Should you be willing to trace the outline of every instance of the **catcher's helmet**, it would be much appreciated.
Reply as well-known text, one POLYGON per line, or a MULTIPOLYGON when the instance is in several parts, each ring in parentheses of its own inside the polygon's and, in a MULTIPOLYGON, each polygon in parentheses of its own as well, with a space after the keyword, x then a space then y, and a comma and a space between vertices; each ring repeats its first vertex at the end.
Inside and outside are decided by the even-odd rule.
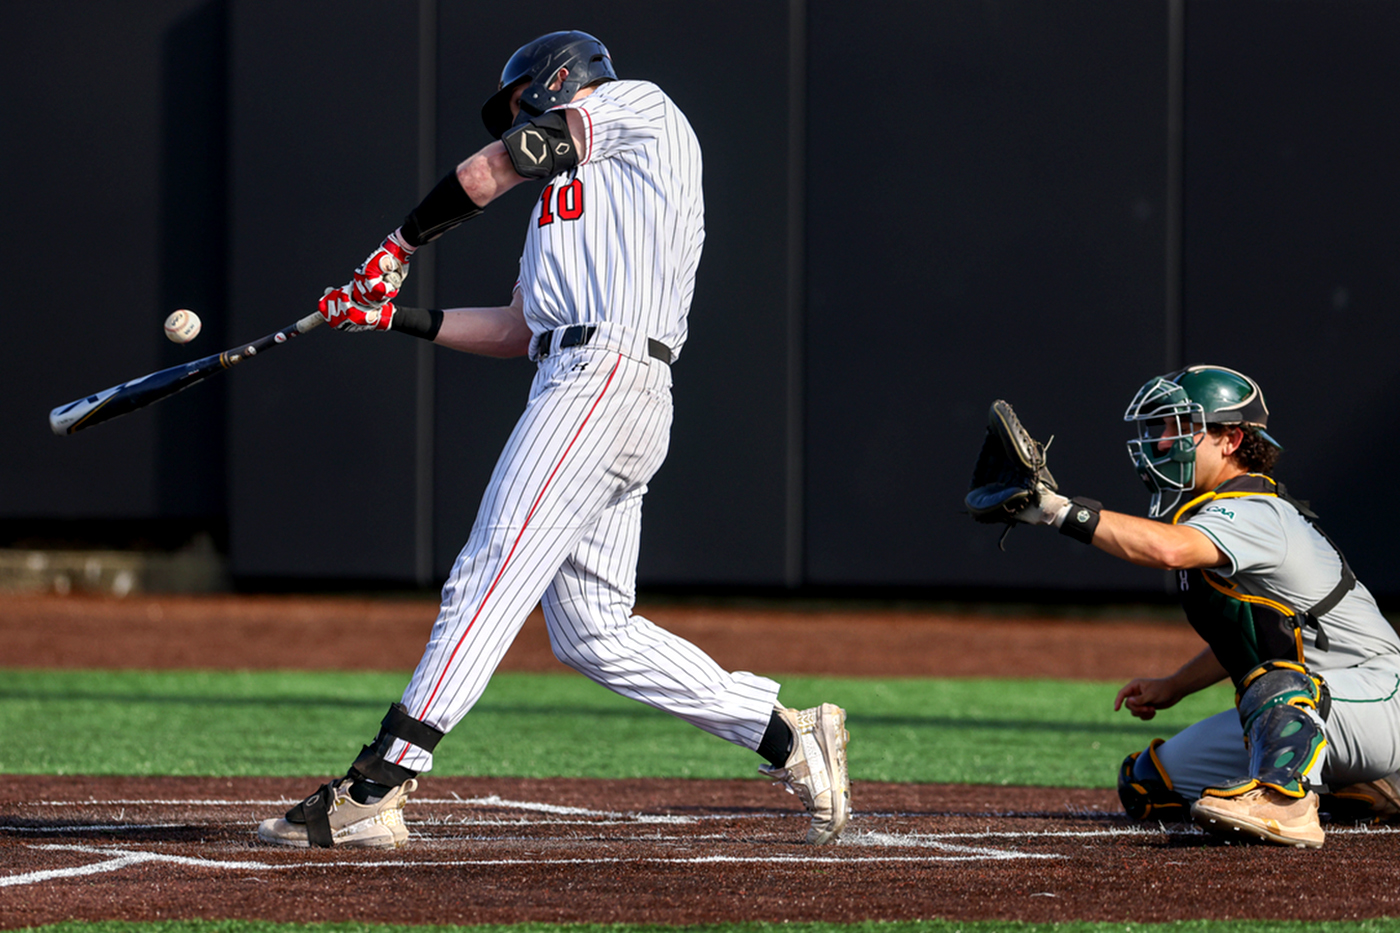
POLYGON ((1159 517, 1173 509, 1195 482, 1197 433, 1209 424, 1252 426, 1263 439, 1277 447, 1277 442, 1264 432, 1269 412, 1258 383, 1241 373, 1221 366, 1198 365, 1148 381, 1136 394, 1126 411, 1123 419, 1136 424, 1138 437, 1127 442, 1129 453, 1141 479, 1152 494, 1149 515, 1159 517), (1163 441, 1171 444, 1163 450, 1163 441))
POLYGON ((536 116, 553 107, 570 101, 580 88, 588 85, 617 79, 608 50, 596 37, 580 31, 559 31, 544 35, 523 46, 512 55, 502 72, 498 91, 482 106, 482 118, 488 130, 497 140, 514 124, 510 110, 510 98, 515 87, 527 81, 531 82, 520 98, 521 115, 536 116), (561 68, 568 68, 568 74, 559 91, 550 91, 548 85, 561 68))

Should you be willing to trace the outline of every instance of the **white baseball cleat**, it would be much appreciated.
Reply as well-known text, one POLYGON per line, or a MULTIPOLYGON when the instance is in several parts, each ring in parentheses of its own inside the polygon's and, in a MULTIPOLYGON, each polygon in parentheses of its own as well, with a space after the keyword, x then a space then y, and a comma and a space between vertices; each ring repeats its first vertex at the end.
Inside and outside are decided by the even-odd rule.
POLYGON ((850 818, 850 794, 846 754, 849 736, 845 726, 845 710, 827 702, 818 707, 800 711, 779 706, 776 711, 794 735, 788 759, 782 767, 768 765, 760 766, 760 772, 785 786, 789 793, 795 793, 813 818, 805 842, 819 846, 836 839, 850 818))
POLYGON ((286 817, 273 818, 262 821, 257 832, 259 839, 269 843, 304 848, 311 848, 313 833, 318 836, 317 846, 395 848, 405 845, 410 837, 401 813, 410 793, 417 789, 417 781, 411 779, 372 803, 360 804, 354 801, 349 792, 352 782, 347 778, 340 778, 326 785, 287 813, 286 817), (325 825, 315 828, 320 819, 325 819, 325 825))

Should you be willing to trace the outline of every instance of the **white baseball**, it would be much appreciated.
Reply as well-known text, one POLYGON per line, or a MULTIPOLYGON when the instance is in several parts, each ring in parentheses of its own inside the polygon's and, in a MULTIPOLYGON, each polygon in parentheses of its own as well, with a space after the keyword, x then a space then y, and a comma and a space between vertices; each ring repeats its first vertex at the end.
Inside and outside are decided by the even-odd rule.
POLYGON ((181 309, 172 313, 165 321, 164 330, 167 338, 176 343, 186 343, 194 339, 199 333, 201 329, 201 321, 195 313, 186 309, 181 309))

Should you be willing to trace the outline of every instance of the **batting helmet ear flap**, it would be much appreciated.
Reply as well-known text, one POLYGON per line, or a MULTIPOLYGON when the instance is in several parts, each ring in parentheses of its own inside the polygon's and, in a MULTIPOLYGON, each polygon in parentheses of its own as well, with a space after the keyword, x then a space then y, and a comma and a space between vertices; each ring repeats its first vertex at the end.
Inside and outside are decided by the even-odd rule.
POLYGON ((510 99, 516 87, 530 80, 529 75, 517 81, 503 86, 485 102, 482 108, 482 119, 488 130, 494 138, 499 139, 512 127, 514 119, 510 111, 510 99))

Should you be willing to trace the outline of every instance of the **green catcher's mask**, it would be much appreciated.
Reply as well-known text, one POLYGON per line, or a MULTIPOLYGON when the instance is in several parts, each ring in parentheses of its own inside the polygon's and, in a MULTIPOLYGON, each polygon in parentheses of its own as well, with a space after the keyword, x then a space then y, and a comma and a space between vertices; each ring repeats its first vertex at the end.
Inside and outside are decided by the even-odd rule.
POLYGON ((1268 443, 1279 446, 1263 429, 1267 425, 1268 410, 1260 387, 1249 376, 1221 366, 1199 365, 1152 379, 1137 392, 1124 415, 1124 420, 1136 424, 1137 437, 1127 442, 1129 454, 1140 477, 1152 495, 1148 514, 1154 518, 1169 514, 1195 485, 1196 451, 1208 424, 1253 426, 1268 443))

